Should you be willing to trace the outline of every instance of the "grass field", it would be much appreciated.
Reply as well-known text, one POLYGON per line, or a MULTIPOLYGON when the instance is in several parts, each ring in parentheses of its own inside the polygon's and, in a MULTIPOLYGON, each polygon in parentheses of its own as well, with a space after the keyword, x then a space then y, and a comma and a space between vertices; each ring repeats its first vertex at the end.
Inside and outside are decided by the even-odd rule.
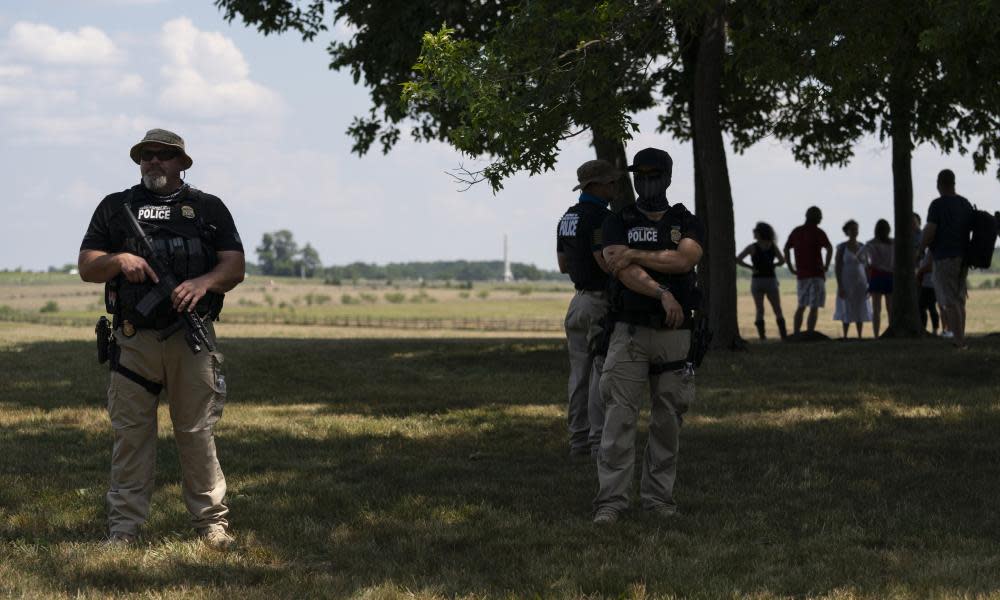
POLYGON ((94 361, 92 329, 0 322, 0 596, 51 598, 141 597, 146 598, 580 598, 1000 598, 1000 521, 996 509, 1000 487, 999 338, 976 337, 969 352, 953 351, 941 340, 752 345, 750 353, 713 353, 699 373, 698 399, 685 423, 677 495, 684 516, 666 523, 633 513, 614 528, 597 529, 588 521, 596 483, 593 465, 567 460, 563 408, 567 363, 559 337, 452 339, 447 332, 402 332, 311 327, 220 325, 231 399, 217 433, 239 548, 227 554, 212 552, 193 539, 179 495, 179 471, 165 408, 161 408, 161 442, 151 519, 138 548, 116 551, 101 547, 111 437, 103 404, 107 372, 94 361))
MULTIPOLYGON (((422 328, 442 322, 443 329, 487 329, 516 332, 535 330, 547 335, 560 335, 565 312, 572 293, 572 286, 550 282, 505 284, 476 284, 473 288, 372 284, 334 286, 291 278, 275 279, 251 277, 227 296, 223 321, 238 324, 304 325, 322 323, 335 326, 334 319, 353 319, 369 326, 349 328, 364 337, 393 335, 405 325, 422 328), (362 332, 372 325, 379 325, 382 333, 362 332)), ((2 273, 0 277, 0 321, 25 318, 51 324, 88 325, 103 313, 102 286, 82 282, 75 275, 2 273)), ((969 332, 975 334, 1000 332, 1000 286, 980 289, 981 282, 998 280, 995 274, 974 272, 970 277, 969 332)), ((755 339, 753 303, 749 293, 749 279, 738 281, 738 310, 742 335, 748 339, 755 339)), ((832 337, 841 337, 841 324, 832 320, 836 284, 828 282, 827 307, 820 311, 818 330, 832 337)), ((794 280, 781 280, 782 304, 790 329, 797 300, 794 280)), ((771 308, 767 305, 765 313, 769 336, 776 337, 777 333, 771 308)), ((867 324, 863 335, 872 337, 871 325, 867 324)))

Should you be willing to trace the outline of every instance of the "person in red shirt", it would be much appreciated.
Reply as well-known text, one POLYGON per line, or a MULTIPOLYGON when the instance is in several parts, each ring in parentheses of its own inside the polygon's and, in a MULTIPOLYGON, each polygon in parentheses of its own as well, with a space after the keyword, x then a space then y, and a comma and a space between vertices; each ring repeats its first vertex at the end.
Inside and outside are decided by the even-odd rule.
POLYGON ((822 219, 822 212, 818 207, 812 206, 806 212, 806 223, 793 230, 787 239, 784 250, 790 272, 797 276, 798 307, 794 316, 794 333, 800 333, 805 307, 810 309, 806 329, 811 332, 815 330, 819 308, 825 306, 825 275, 829 268, 833 252, 832 245, 824 231, 818 227, 822 219))

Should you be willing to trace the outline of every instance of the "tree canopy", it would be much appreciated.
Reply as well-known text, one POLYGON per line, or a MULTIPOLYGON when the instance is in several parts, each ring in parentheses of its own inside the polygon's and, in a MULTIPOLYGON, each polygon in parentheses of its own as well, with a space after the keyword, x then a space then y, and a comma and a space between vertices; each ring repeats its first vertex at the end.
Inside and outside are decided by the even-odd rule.
POLYGON ((308 243, 300 249, 292 233, 288 230, 280 230, 275 232, 263 234, 260 245, 256 247, 257 265, 261 274, 280 276, 302 276, 311 277, 322 268, 318 252, 308 243))
POLYGON ((915 335, 922 331, 917 310, 914 264, 912 153, 917 144, 930 143, 946 153, 972 154, 974 168, 980 171, 1000 156, 1000 94, 994 78, 1000 63, 1000 8, 995 3, 954 0, 922 0, 902 3, 889 0, 840 0, 833 2, 814 0, 752 0, 741 4, 733 25, 733 39, 758 86, 778 89, 773 121, 743 132, 746 142, 772 135, 791 143, 794 157, 805 165, 844 165, 853 158, 853 147, 862 136, 872 134, 891 144, 895 223, 895 290, 892 306, 892 328, 896 334, 915 335))

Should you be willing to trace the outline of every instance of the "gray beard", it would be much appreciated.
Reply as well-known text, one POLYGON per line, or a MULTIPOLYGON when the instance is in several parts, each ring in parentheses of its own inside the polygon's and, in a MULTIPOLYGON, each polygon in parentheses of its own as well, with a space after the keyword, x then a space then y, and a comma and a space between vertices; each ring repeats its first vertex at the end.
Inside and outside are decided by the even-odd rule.
POLYGON ((151 175, 153 174, 142 175, 142 184, 149 190, 156 193, 165 193, 170 191, 166 189, 168 182, 167 176, 163 174, 151 175))

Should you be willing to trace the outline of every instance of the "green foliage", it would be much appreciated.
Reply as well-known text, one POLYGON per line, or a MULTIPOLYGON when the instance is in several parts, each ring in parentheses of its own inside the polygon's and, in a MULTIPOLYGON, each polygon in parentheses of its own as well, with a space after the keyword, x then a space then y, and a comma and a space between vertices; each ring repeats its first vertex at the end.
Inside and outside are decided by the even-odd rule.
POLYGON ((313 277, 322 267, 318 253, 308 242, 301 250, 295 241, 292 233, 287 230, 280 230, 275 232, 263 234, 261 243, 256 249, 258 260, 258 266, 261 274, 276 276, 298 276, 303 274, 307 277, 313 277))
POLYGON ((515 3, 507 9, 508 20, 497 25, 485 42, 465 36, 447 25, 424 35, 420 57, 414 68, 418 77, 402 86, 405 101, 423 106, 445 105, 458 107, 457 124, 446 133, 450 144, 472 156, 490 155, 494 161, 481 171, 460 173, 459 179, 471 184, 485 179, 497 191, 503 180, 519 170, 535 174, 554 168, 560 142, 590 129, 614 140, 628 140, 638 128, 630 114, 653 105, 652 80, 645 74, 650 58, 658 54, 665 40, 661 30, 666 11, 659 3, 631 3, 620 1, 547 0, 515 3))
POLYGON ((45 303, 39 310, 40 313, 54 313, 59 312, 59 306, 57 302, 50 300, 45 303))
POLYGON ((343 294, 341 297, 341 304, 346 305, 353 305, 360 304, 361 300, 358 298, 356 298, 350 294, 343 294))
POLYGON ((298 263, 299 273, 308 278, 312 277, 323 267, 317 251, 308 242, 300 252, 298 263))
POLYGON ((926 0, 902 3, 889 0, 846 0, 837 2, 760 0, 736 4, 732 37, 742 59, 755 66, 746 73, 761 85, 778 89, 774 119, 743 132, 740 140, 745 144, 771 135, 791 143, 794 157, 805 165, 843 165, 852 159, 855 140, 870 133, 889 140, 895 128, 903 128, 914 145, 929 142, 946 152, 972 153, 975 169, 983 171, 989 160, 1000 157, 1000 135, 995 124, 1000 115, 1000 95, 993 77, 1000 65, 1000 51, 995 42, 1000 33, 1000 7, 995 3, 963 2, 956 0, 926 0))
POLYGON ((46 272, 53 273, 69 273, 72 271, 76 270, 77 266, 75 263, 66 263, 61 267, 49 266, 46 272))
POLYGON ((403 303, 406 299, 406 295, 401 292, 386 292, 383 296, 386 301, 392 304, 398 304, 403 303))
POLYGON ((359 298, 363 303, 368 304, 372 304, 376 303, 378 299, 376 295, 369 293, 363 292, 359 294, 359 298))
MULTIPOLYGON (((503 273, 503 261, 465 261, 452 261, 390 263, 384 266, 358 262, 343 266, 333 266, 325 268, 327 282, 357 279, 372 280, 407 280, 460 281, 463 288, 471 289, 472 281, 494 281, 500 279, 503 273)), ((567 279, 566 275, 553 271, 543 271, 532 265, 520 263, 512 263, 511 268, 515 279, 532 281, 545 280, 563 281, 567 279)))
POLYGON ((310 293, 306 294, 304 298, 307 306, 320 305, 324 305, 330 303, 332 300, 332 296, 325 294, 310 293))
POLYGON ((496 24, 507 20, 509 0, 487 0, 472 2, 465 0, 447 0, 404 2, 373 2, 366 0, 310 0, 304 8, 299 2, 262 0, 214 0, 227 20, 239 19, 264 34, 296 32, 309 41, 328 29, 327 23, 341 26, 341 31, 351 31, 349 39, 334 41, 327 46, 331 69, 349 71, 356 83, 363 83, 369 92, 371 104, 366 114, 356 116, 346 131, 354 142, 352 151, 365 155, 377 142, 383 152, 388 152, 401 138, 400 122, 408 119, 414 124, 410 129, 413 138, 420 141, 442 140, 455 122, 455 108, 448 104, 412 102, 408 104, 400 101, 400 87, 413 77, 413 67, 420 55, 422 35, 441 26, 443 22, 453 24, 469 36, 476 38, 487 35, 496 24))
POLYGON ((490 294, 489 290, 485 289, 481 289, 483 290, 479 290, 476 294, 477 297, 484 300, 488 298, 490 294))
POLYGON ((410 296, 409 301, 411 303, 418 304, 429 303, 433 303, 437 302, 437 299, 431 296, 425 291, 422 290, 418 293, 410 296))

